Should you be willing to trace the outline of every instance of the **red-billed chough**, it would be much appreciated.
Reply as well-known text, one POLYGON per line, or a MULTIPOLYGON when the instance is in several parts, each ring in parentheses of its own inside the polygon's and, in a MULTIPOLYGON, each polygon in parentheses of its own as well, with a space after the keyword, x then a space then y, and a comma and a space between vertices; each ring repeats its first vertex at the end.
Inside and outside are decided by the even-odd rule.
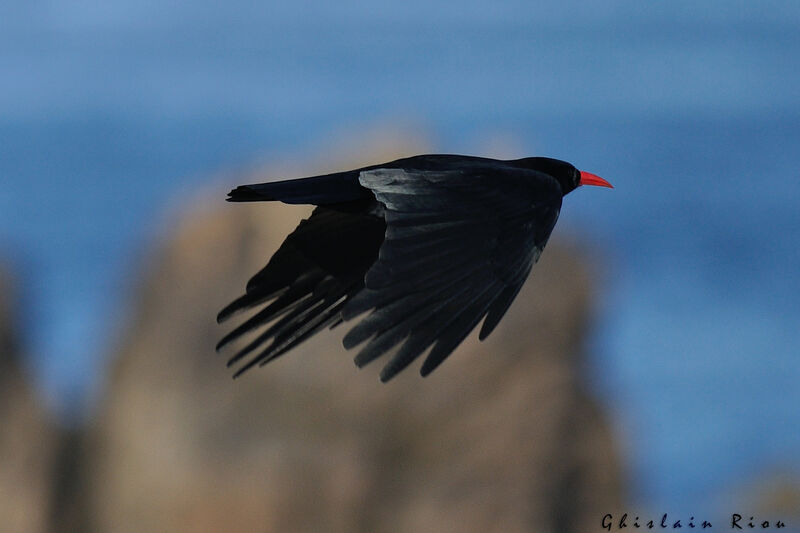
POLYGON ((354 359, 359 368, 400 345, 381 372, 380 379, 385 382, 430 348, 420 372, 424 377, 438 366, 483 319, 479 339, 484 340, 500 322, 542 252, 560 213, 562 197, 581 185, 612 186, 604 180, 557 159, 534 157, 507 161, 460 155, 421 155, 354 170, 306 178, 240 186, 230 192, 228 202, 271 201, 317 205, 312 214, 289 235, 265 267, 248 281, 245 294, 223 309, 217 317, 220 323, 243 309, 261 308, 219 342, 217 350, 248 333, 264 329, 229 359, 229 367, 251 356, 236 372, 235 377, 257 364, 267 364, 321 330, 364 315, 344 336, 344 347, 349 349, 365 343, 354 359))

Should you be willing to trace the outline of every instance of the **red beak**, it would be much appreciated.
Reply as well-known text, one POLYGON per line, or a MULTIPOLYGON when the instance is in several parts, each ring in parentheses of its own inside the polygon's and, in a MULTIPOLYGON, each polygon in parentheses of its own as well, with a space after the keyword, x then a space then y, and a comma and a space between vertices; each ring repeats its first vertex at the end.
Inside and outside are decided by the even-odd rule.
POLYGON ((588 185, 601 186, 610 188, 614 188, 611 184, 602 178, 596 175, 592 174, 588 172, 580 171, 580 178, 579 185, 588 185))

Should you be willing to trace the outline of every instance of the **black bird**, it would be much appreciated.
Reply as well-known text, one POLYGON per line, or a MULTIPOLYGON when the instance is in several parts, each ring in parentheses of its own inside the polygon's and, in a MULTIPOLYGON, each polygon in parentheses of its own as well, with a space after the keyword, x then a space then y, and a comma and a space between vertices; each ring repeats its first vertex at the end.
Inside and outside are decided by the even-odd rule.
POLYGON ((219 323, 241 310, 261 306, 260 310, 220 340, 217 350, 253 330, 269 326, 228 360, 229 367, 255 352, 236 372, 235 377, 257 364, 263 365, 282 355, 327 326, 331 328, 368 312, 343 338, 346 350, 367 342, 354 359, 359 368, 403 343, 379 374, 385 383, 433 345, 420 370, 424 377, 437 367, 483 319, 479 339, 484 340, 500 322, 543 250, 558 217, 563 197, 581 185, 611 186, 607 181, 554 158, 533 157, 507 161, 460 155, 421 155, 358 169, 307 178, 240 186, 229 192, 228 202, 276 201, 318 206, 286 239, 265 267, 248 281, 245 294, 223 309, 218 316, 219 323))

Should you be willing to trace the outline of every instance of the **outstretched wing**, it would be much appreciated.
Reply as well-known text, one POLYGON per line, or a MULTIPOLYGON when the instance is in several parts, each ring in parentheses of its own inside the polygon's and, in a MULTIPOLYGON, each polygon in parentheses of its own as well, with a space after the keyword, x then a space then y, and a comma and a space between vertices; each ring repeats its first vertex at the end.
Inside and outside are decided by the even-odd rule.
POLYGON ((344 346, 349 349, 368 341, 355 358, 356 364, 362 366, 403 343, 379 375, 386 382, 433 345, 421 369, 423 377, 435 369, 485 317, 480 334, 481 341, 488 336, 506 312, 542 251, 558 217, 562 196, 558 182, 546 175, 530 170, 515 169, 484 171, 449 170, 436 172, 395 169, 377 169, 361 172, 359 179, 362 186, 370 189, 385 208, 386 234, 376 262, 365 275, 365 287, 345 302, 340 314, 346 321, 370 311, 344 338, 344 346))
POLYGON ((346 212, 320 206, 290 234, 265 267, 249 280, 245 294, 233 302, 219 313, 218 322, 224 321, 238 312, 260 306, 260 310, 224 337, 217 345, 218 350, 242 336, 268 326, 229 359, 228 366, 233 365, 250 355, 249 360, 238 369, 235 377, 257 364, 265 364, 290 350, 325 327, 332 327, 341 322, 341 310, 348 299, 358 293, 364 286, 364 275, 377 259, 378 250, 384 238, 385 226, 384 219, 352 206, 346 212))

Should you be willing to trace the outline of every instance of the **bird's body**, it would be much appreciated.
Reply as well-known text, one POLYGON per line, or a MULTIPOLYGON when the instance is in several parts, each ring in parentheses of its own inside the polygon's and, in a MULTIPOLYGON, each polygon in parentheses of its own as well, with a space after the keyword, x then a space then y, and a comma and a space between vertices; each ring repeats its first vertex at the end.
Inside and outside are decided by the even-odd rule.
POLYGON ((425 376, 443 361, 482 319, 481 340, 490 334, 507 310, 542 251, 559 215, 562 197, 581 184, 610 185, 593 175, 579 171, 567 162, 546 158, 527 158, 509 161, 458 155, 422 155, 348 171, 313 177, 236 187, 229 195, 228 201, 278 201, 319 206, 284 242, 266 266, 248 282, 246 293, 220 312, 220 321, 241 310, 259 306, 263 308, 220 341, 217 349, 252 331, 267 327, 230 359, 231 365, 256 352, 237 372, 271 361, 326 327, 332 327, 370 312, 344 336, 345 349, 367 342, 355 358, 360 367, 403 343, 380 374, 385 382, 432 346, 420 372, 425 376))

